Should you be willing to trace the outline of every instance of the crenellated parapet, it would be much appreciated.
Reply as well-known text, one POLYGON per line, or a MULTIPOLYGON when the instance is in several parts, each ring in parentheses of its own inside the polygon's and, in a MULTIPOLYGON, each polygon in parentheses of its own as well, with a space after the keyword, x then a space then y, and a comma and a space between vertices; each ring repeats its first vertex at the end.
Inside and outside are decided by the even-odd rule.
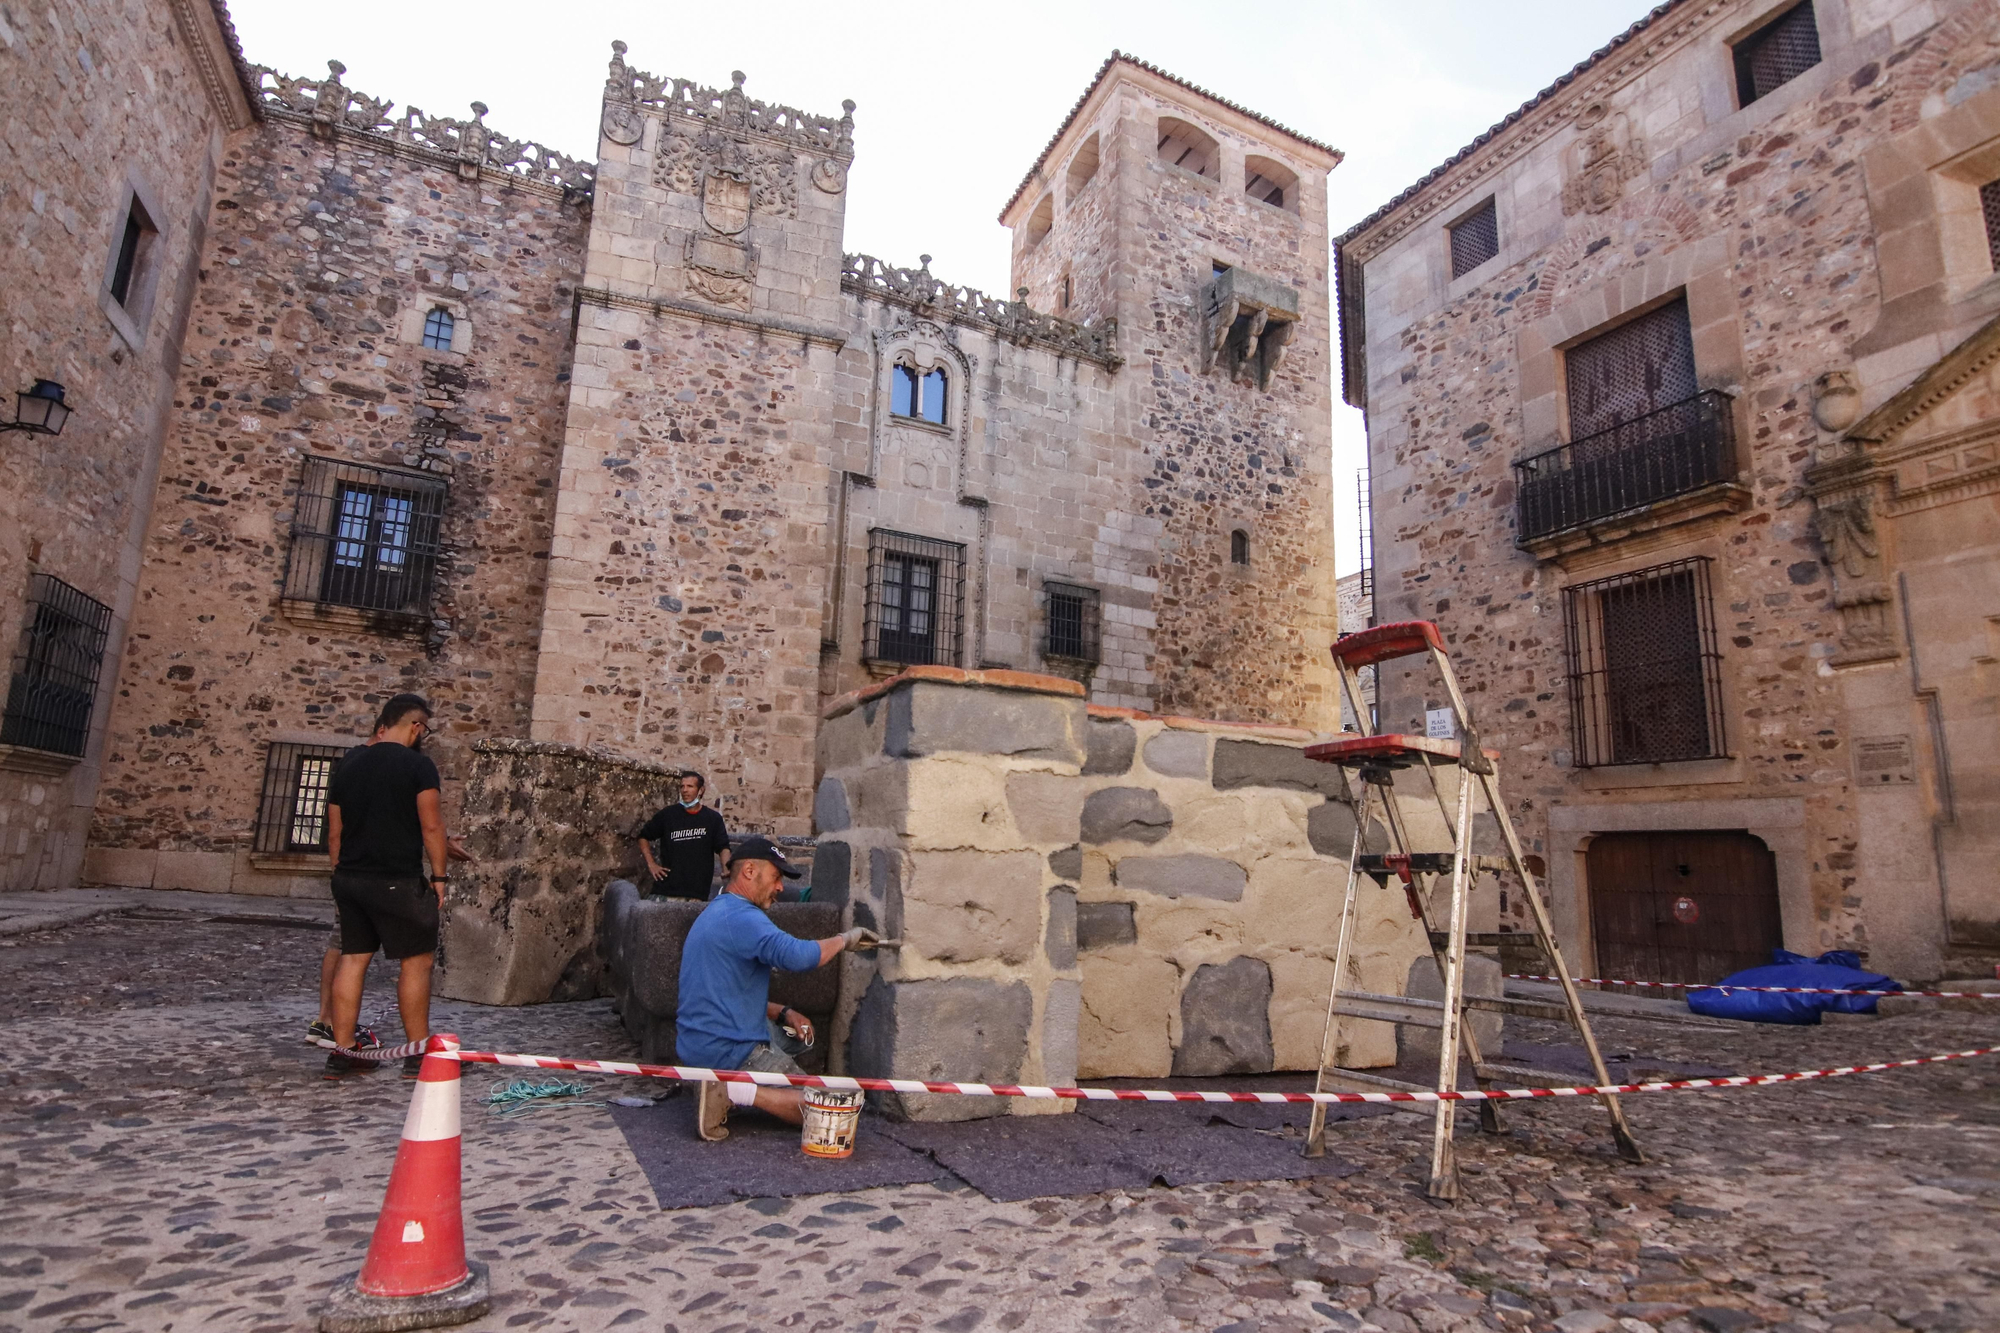
POLYGON ((614 108, 642 106, 663 112, 686 136, 697 136, 703 128, 713 128, 733 134, 752 134, 848 162, 853 158, 853 100, 843 101, 843 117, 817 116, 791 107, 752 99, 743 92, 744 72, 732 71, 732 88, 720 91, 687 79, 658 77, 629 67, 624 60, 627 44, 616 40, 606 86, 607 126, 614 123, 614 108))
POLYGON ((919 269, 899 268, 868 255, 843 255, 842 288, 846 291, 925 313, 933 318, 983 328, 1013 342, 1038 344, 1062 354, 1090 360, 1115 371, 1123 362, 1116 349, 1117 321, 1111 318, 1087 326, 1033 310, 1024 299, 1005 301, 972 288, 950 285, 934 277, 929 270, 930 255, 921 256, 919 269))
POLYGON ((497 134, 482 122, 488 108, 482 103, 472 102, 472 120, 427 115, 412 105, 392 115, 395 104, 350 89, 341 82, 346 67, 336 59, 328 61, 330 76, 323 80, 295 78, 264 66, 252 66, 257 77, 261 110, 265 115, 306 125, 321 138, 352 135, 402 155, 454 167, 461 176, 474 181, 491 172, 513 183, 589 197, 594 187, 594 167, 539 144, 497 134))

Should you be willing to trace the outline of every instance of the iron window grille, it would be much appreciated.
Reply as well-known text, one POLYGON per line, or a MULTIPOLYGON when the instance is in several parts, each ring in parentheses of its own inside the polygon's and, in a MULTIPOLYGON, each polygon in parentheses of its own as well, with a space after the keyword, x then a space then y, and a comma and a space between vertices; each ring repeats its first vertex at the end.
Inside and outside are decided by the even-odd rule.
POLYGON ((28 601, 0 730, 0 743, 78 757, 85 753, 95 695, 109 637, 112 609, 50 574, 31 575, 28 601))
POLYGON ((254 842, 256 852, 271 854, 324 854, 328 849, 328 800, 333 772, 350 747, 275 742, 268 748, 254 842))
POLYGON ((455 318, 451 312, 441 307, 432 309, 426 316, 421 339, 423 348, 439 350, 451 350, 455 331, 455 318))
POLYGON ((1711 390, 1513 464, 1517 477, 1518 542, 1527 542, 1732 479, 1737 471, 1732 400, 1724 392, 1711 390))
POLYGON ((365 610, 392 622, 428 623, 440 557, 440 531, 447 490, 444 480, 431 475, 354 463, 320 456, 307 457, 296 507, 284 592, 286 601, 365 610))
POLYGON ((1250 562, 1249 538, 1246 531, 1239 529, 1232 531, 1230 538, 1230 559, 1232 564, 1247 566, 1250 562))
POLYGON ((1709 557, 1693 557, 1567 587, 1564 591, 1566 651, 1575 763, 1579 768, 1719 758, 1727 755, 1709 557))
POLYGON ((1812 2, 1805 0, 1736 44, 1733 51, 1740 106, 1748 106, 1821 63, 1821 49, 1812 2))
POLYGON ((135 292, 140 285, 137 280, 144 272, 158 231, 141 202, 135 197, 129 203, 109 290, 113 300, 128 311, 132 309, 135 292))
POLYGON ((961 654, 964 551, 963 545, 886 530, 871 530, 865 625, 866 656, 872 660, 902 665, 956 665, 961 654))
POLYGON ((1049 580, 1043 585, 1046 603, 1044 657, 1073 665, 1094 667, 1101 662, 1101 594, 1098 589, 1049 580))
POLYGON ((1476 210, 1448 227, 1453 279, 1460 277, 1499 254, 1496 205, 1494 199, 1489 199, 1476 210))
POLYGON ((894 416, 941 424, 946 422, 948 381, 944 370, 940 368, 922 372, 911 366, 899 363, 893 368, 891 412, 894 416))
POLYGON ((1985 231, 1989 246, 1989 256, 1996 271, 2000 271, 2000 179, 1982 185, 1979 192, 1985 231))

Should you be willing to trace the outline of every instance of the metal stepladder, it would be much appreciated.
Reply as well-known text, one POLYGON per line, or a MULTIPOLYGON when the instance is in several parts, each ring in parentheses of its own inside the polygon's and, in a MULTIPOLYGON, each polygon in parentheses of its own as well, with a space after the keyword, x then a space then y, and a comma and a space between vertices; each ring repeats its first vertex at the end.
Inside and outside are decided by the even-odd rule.
MULTIPOLYGON (((1308 758, 1356 769, 1362 785, 1315 1091, 1343 1084, 1369 1090, 1456 1091, 1463 1050, 1478 1086, 1561 1086, 1575 1083, 1572 1075, 1502 1064, 1484 1058, 1463 1014, 1470 1009, 1568 1021, 1579 1034, 1599 1087, 1612 1082, 1559 948, 1549 919, 1499 791, 1493 751, 1483 750, 1436 624, 1413 620, 1373 627, 1338 639, 1331 653, 1361 734, 1306 747, 1308 758), (1468 907, 1474 877, 1497 859, 1520 880, 1541 949, 1562 986, 1562 1004, 1466 995, 1464 972, 1468 907), (1362 875, 1396 873, 1429 940, 1444 990, 1442 1002, 1348 989, 1347 984, 1362 875), (1453 718, 1455 739, 1377 733, 1356 673, 1368 665, 1428 653, 1441 679, 1453 718), (1435 1089, 1368 1073, 1335 1068, 1342 1017, 1434 1028, 1439 1031, 1439 1061, 1435 1089), (1414 852, 1393 785, 1397 769, 1423 767, 1453 843, 1447 854, 1414 852), (1504 840, 1504 858, 1475 857, 1472 851, 1475 787, 1504 840), (1364 854, 1377 794, 1391 844, 1388 854, 1364 854), (1449 876, 1448 924, 1442 932, 1433 927, 1431 900, 1444 876, 1449 876), (1447 810, 1438 769, 1458 768, 1456 814, 1447 810)), ((1459 1197, 1453 1141, 1457 1102, 1435 1102, 1430 1197, 1449 1200, 1459 1197)), ((1645 1161, 1615 1096, 1602 1095, 1618 1152, 1631 1163, 1645 1161)), ((1304 1153, 1313 1158, 1325 1153, 1326 1103, 1314 1103, 1304 1153)), ((1478 1102, 1482 1130, 1499 1131, 1496 1102, 1478 1102)))

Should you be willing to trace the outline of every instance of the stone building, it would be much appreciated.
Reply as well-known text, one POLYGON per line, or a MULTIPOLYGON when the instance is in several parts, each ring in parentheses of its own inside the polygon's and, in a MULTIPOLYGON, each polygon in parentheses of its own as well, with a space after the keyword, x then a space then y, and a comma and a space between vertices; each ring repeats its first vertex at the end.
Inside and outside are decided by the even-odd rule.
MULTIPOLYGON (((1488 741, 1504 748, 1516 818, 1542 861, 1570 958, 1600 975, 1708 980, 1786 949, 1861 949, 1875 968, 1923 978, 1988 965, 2000 950, 2000 752, 1993 666, 2000 629, 2000 471, 1994 365, 2000 358, 2000 5, 1939 0, 1680 0, 1665 4, 1339 239, 1344 397, 1367 413, 1374 510, 1377 619, 1435 618, 1448 634, 1488 741)), ((1380 686, 1384 727, 1419 727, 1436 700, 1411 673, 1386 670, 1380 686)))
POLYGON ((999 299, 842 249, 855 117, 805 111, 634 69, 614 42, 595 161, 578 161, 468 119, 423 114, 326 79, 295 79, 244 62, 218 2, 133 0, 115 35, 78 35, 50 10, 7 29, 5 61, 48 82, 32 99, 6 98, 10 160, 0 211, 30 243, 5 252, 10 292, 33 286, 0 342, 16 380, 62 379, 76 410, 61 438, 8 436, 0 556, 0 630, 14 655, 0 783, 5 888, 85 882, 279 893, 323 893, 324 781, 384 697, 411 688, 435 701, 448 812, 494 828, 501 778, 538 753, 706 771, 733 824, 793 838, 811 833, 816 735, 825 701, 913 664, 1047 671, 1085 683, 1091 703, 1328 730, 1339 724, 1323 647, 1335 635, 1329 462, 1331 338, 1325 180, 1339 153, 1139 61, 1112 55, 1007 205, 1016 293, 999 299), (151 332, 109 290, 128 213, 143 229, 136 292, 151 332), (83 629, 43 632, 63 608, 51 579, 84 599, 83 629), (77 115, 117 125, 117 134, 82 134, 77 115), (74 135, 71 157, 29 146, 74 135))

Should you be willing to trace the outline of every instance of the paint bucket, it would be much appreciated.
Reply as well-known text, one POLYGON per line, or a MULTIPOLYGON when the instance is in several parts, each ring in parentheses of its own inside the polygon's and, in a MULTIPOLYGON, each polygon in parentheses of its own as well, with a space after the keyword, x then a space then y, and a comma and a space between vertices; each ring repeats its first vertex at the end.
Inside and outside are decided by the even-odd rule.
POLYGON ((803 1088, 801 1148, 806 1155, 823 1158, 845 1158, 851 1156, 854 1150, 859 1115, 865 1096, 861 1091, 841 1091, 808 1086, 803 1088))

